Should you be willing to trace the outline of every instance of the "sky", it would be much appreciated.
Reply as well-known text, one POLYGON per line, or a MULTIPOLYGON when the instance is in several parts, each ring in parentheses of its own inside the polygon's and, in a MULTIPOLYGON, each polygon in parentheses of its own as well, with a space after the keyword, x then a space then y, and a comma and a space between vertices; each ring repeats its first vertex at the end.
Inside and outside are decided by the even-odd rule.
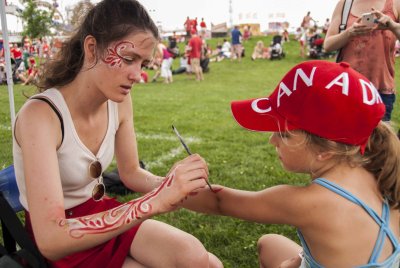
MULTIPOLYGON (((187 16, 191 18, 197 17, 199 22, 203 18, 208 26, 225 22, 230 26, 232 21, 233 24, 250 23, 260 23, 261 30, 265 30, 270 22, 279 22, 288 21, 291 27, 296 27, 300 25, 302 19, 309 10, 313 18, 322 26, 327 18, 330 18, 333 11, 338 0, 236 0, 139 0, 147 10, 157 25, 161 25, 163 30, 176 30, 183 29, 183 24, 187 16), (230 2, 232 7, 232 11, 230 14, 230 2)), ((71 7, 81 0, 58 0, 60 10, 63 14, 66 7, 71 7)), ((8 16, 7 21, 11 30, 15 26, 15 19, 8 16)), ((8 0, 8 2, 15 3, 19 3, 19 0, 8 0)), ((91 0, 92 3, 96 3, 100 0, 91 0)), ((51 0, 46 1, 52 2, 51 0)))

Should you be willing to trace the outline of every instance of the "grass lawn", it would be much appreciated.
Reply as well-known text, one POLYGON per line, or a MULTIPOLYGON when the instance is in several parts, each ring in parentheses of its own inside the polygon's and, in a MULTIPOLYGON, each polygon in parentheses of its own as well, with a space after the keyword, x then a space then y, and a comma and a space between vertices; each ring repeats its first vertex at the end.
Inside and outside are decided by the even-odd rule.
MULTIPOLYGON (((132 95, 134 106, 134 114, 135 128, 137 133, 140 158, 154 174, 165 175, 174 162, 185 157, 186 153, 171 129, 172 123, 176 126, 192 151, 200 154, 208 161, 210 172, 210 181, 232 187, 249 190, 259 190, 277 184, 305 184, 309 181, 307 176, 287 173, 281 167, 276 157, 274 148, 268 144, 269 134, 250 132, 243 129, 236 124, 230 112, 230 101, 235 100, 266 96, 273 90, 283 75, 292 67, 303 60, 299 56, 298 42, 294 41, 283 44, 287 56, 282 60, 263 60, 251 61, 250 57, 257 40, 262 39, 268 45, 271 37, 254 37, 245 44, 246 54, 241 63, 226 60, 216 63, 210 62, 210 72, 205 74, 205 82, 196 82, 192 76, 176 75, 172 84, 164 84, 160 82, 135 85, 132 95)), ((182 209, 156 218, 191 233, 202 241, 207 249, 219 257, 226 267, 258 267, 256 245, 258 238, 264 233, 279 233, 297 240, 295 231, 292 227, 279 225, 263 225, 225 217, 204 215, 182 209)), ((0 140, 1 144, 0 159, 0 167, 4 167, 12 163, 12 149, 7 87, 0 85, 0 140)), ((15 85, 14 92, 17 112, 25 100, 22 92, 33 93, 35 88, 15 85)), ((397 131, 400 121, 400 108, 397 101, 393 116, 393 122, 397 131)), ((134 196, 130 195, 119 198, 123 200, 129 200, 134 196)), ((209 41, 214 48, 218 40, 214 39, 209 41)), ((174 66, 177 67, 179 61, 175 60, 174 66)), ((395 81, 400 82, 398 73, 395 81)))

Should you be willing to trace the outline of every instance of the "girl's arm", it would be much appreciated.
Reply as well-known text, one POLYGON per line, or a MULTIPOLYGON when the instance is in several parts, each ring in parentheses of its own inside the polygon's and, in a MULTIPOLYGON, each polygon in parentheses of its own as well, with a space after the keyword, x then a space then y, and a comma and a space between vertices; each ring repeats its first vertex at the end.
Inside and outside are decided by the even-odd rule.
POLYGON ((289 224, 295 226, 304 226, 306 220, 303 215, 308 205, 308 201, 305 197, 308 193, 307 187, 300 187, 285 185, 274 186, 257 192, 234 189, 218 185, 212 185, 214 192, 210 191, 208 187, 200 190, 195 195, 191 195, 183 202, 182 206, 188 209, 203 213, 229 216, 255 222, 264 223, 272 223, 289 224))
POLYGON ((56 260, 72 253, 94 247, 120 234, 145 219, 157 214, 175 209, 177 204, 191 192, 206 185, 203 177, 208 177, 204 161, 198 156, 194 155, 182 161, 170 174, 159 187, 142 197, 131 201, 111 210, 91 215, 85 217, 66 219, 64 210, 63 193, 60 179, 58 161, 56 151, 61 142, 61 133, 59 119, 47 104, 40 101, 30 101, 20 111, 16 125, 15 132, 16 138, 23 151, 24 166, 27 200, 35 239, 41 253, 50 260, 56 260))

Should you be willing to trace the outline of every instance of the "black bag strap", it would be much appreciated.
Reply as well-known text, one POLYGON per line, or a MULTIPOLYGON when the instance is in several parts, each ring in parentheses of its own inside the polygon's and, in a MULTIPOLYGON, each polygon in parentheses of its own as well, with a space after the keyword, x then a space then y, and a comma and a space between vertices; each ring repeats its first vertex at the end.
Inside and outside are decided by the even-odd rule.
MULTIPOLYGON (((350 12, 353 2, 353 0, 345 0, 342 10, 341 22, 339 26, 339 33, 340 33, 346 29, 347 25, 347 23, 350 12)), ((342 57, 341 53, 343 49, 339 49, 337 54, 336 61, 336 62, 340 62, 342 57)))
POLYGON ((36 246, 27 233, 23 226, 21 222, 5 198, 2 192, 0 192, 0 218, 2 223, 2 227, 5 250, 6 250, 8 254, 16 254, 28 263, 32 267, 46 267, 46 263, 44 259, 36 246), (21 250, 16 251, 16 247, 15 242, 20 246, 21 250))
POLYGON ((61 142, 63 142, 64 136, 64 128, 63 119, 60 112, 53 102, 48 98, 44 96, 34 96, 29 99, 35 99, 43 101, 47 103, 52 109, 56 114, 58 117, 60 121, 62 134, 62 138, 61 142))

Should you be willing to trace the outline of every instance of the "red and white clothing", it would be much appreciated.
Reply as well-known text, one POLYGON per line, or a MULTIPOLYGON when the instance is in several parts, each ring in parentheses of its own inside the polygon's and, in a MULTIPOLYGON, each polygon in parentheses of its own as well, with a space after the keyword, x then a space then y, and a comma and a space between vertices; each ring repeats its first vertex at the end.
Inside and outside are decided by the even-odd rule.
POLYGON ((22 59, 22 52, 20 48, 16 48, 14 47, 12 48, 11 48, 10 52, 12 56, 12 58, 17 60, 18 59, 22 59))
POLYGON ((202 30, 205 30, 206 28, 206 24, 203 20, 200 22, 200 26, 202 30))
POLYGON ((203 42, 201 38, 199 36, 195 35, 189 41, 189 45, 191 48, 189 55, 190 59, 194 59, 196 58, 200 59, 201 57, 201 53, 203 42))
POLYGON ((173 60, 172 54, 168 51, 166 47, 163 45, 162 51, 163 55, 163 58, 161 66, 161 77, 165 78, 169 78, 172 77, 172 73, 171 68, 172 68, 173 60))
MULTIPOLYGON (((60 112, 64 126, 64 132, 62 144, 57 151, 60 175, 64 198, 64 202, 66 218, 74 218, 92 214, 111 209, 120 205, 120 203, 114 199, 106 197, 102 200, 97 202, 92 199, 92 191, 97 182, 97 180, 90 177, 88 170, 90 163, 96 160, 100 161, 104 171, 110 164, 114 156, 114 152, 115 136, 119 126, 117 103, 108 100, 108 127, 103 141, 97 154, 95 155, 86 147, 80 139, 75 128, 67 105, 61 93, 57 89, 53 88, 35 96, 43 96, 48 98, 60 112)), ((73 267, 88 268, 106 267, 110 268, 121 267, 129 252, 134 237, 140 225, 140 224, 102 244, 97 246, 65 257, 55 262, 48 261, 50 267, 57 267, 62 268, 73 267)), ((30 221, 29 209, 26 197, 25 177, 23 167, 23 162, 22 151, 13 136, 13 151, 15 172, 17 183, 20 193, 20 202, 26 210, 26 228, 33 237, 33 233, 30 221)))

